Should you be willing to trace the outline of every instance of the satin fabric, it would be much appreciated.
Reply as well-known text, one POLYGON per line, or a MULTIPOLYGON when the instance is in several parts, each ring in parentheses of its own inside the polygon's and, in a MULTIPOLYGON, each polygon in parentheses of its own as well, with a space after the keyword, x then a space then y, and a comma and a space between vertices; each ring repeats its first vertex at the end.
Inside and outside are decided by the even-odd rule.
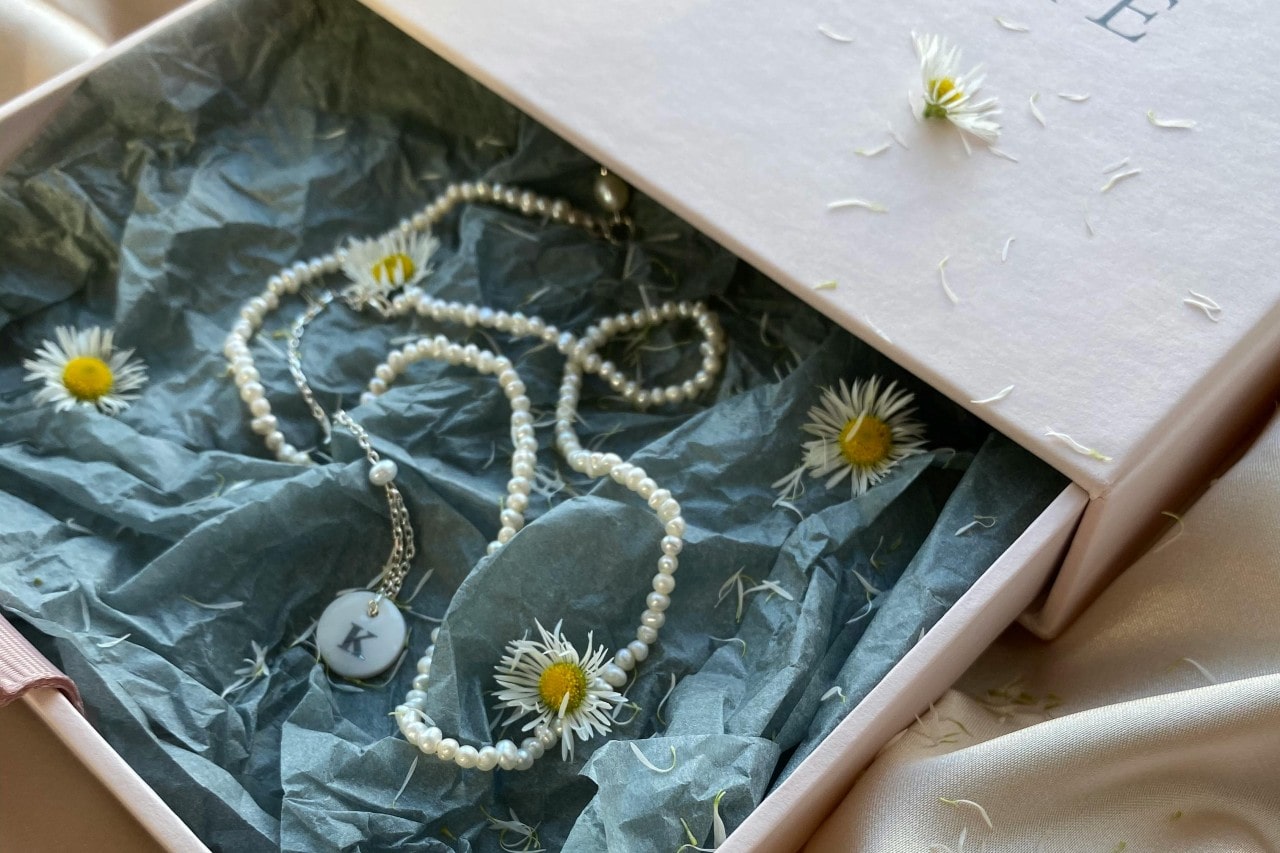
POLYGON ((1114 583, 1071 628, 1053 642, 1041 642, 1021 628, 1010 629, 936 705, 886 747, 807 846, 809 850, 908 851, 1139 851, 1272 851, 1280 849, 1280 532, 1274 520, 1280 491, 1280 421, 1274 421, 1248 454, 1187 513, 1178 527, 1114 583))

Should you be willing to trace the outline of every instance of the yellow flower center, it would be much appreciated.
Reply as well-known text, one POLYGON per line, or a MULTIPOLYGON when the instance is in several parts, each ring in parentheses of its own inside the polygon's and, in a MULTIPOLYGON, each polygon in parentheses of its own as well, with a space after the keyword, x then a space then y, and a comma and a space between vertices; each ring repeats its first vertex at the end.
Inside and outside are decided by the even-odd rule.
POLYGON ((81 401, 94 402, 111 391, 114 379, 111 369, 102 359, 91 356, 81 356, 69 360, 64 368, 62 378, 63 385, 72 396, 81 401))
POLYGON ((938 79, 932 79, 928 81, 929 102, 925 106, 923 115, 927 118, 946 118, 948 114, 946 104, 952 100, 952 96, 958 97, 962 94, 953 78, 947 77, 938 79))
POLYGON ((860 420, 856 418, 847 422, 840 433, 838 441, 842 455, 851 465, 862 467, 873 465, 888 458, 893 446, 891 429, 883 420, 871 415, 865 415, 860 420))
POLYGON ((558 712, 564 702, 564 713, 571 714, 577 710, 587 696, 587 679, 585 671, 578 664, 568 661, 559 661, 547 667, 540 676, 538 688, 540 697, 546 706, 558 712))
POLYGON ((416 269, 412 259, 404 253, 394 253, 383 258, 372 266, 371 273, 375 281, 381 284, 391 284, 406 281, 413 277, 416 269), (403 275, 397 278, 397 271, 403 275))

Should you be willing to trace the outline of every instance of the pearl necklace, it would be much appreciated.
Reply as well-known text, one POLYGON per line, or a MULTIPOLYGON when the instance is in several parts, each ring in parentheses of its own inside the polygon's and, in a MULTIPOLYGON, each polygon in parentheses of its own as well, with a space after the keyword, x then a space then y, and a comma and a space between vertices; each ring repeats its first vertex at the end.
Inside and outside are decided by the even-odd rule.
MULTIPOLYGON (((596 373, 616 392, 639 409, 694 397, 711 385, 720 368, 724 340, 716 317, 702 303, 673 303, 605 318, 578 338, 536 317, 436 299, 412 284, 388 300, 383 294, 374 305, 386 320, 415 313, 441 322, 493 329, 516 338, 531 337, 553 344, 567 358, 554 420, 556 445, 572 469, 596 479, 608 476, 645 499, 663 527, 658 568, 634 639, 616 651, 597 677, 610 688, 625 686, 629 671, 648 657, 671 601, 685 527, 679 503, 640 468, 611 453, 587 452, 573 427, 584 373, 596 373), (627 378, 598 352, 615 334, 681 319, 693 320, 703 336, 701 366, 689 381, 646 390, 627 378)), ((317 624, 316 639, 327 664, 348 677, 366 677, 386 669, 401 654, 406 632, 398 608, 379 606, 397 594, 414 555, 414 536, 401 494, 395 485, 396 463, 379 458, 363 428, 342 410, 332 420, 352 432, 370 463, 369 481, 386 492, 394 541, 376 592, 360 591, 337 597, 317 624), (336 649, 360 660, 359 665, 344 660, 347 672, 335 665, 336 649), (371 655, 362 654, 371 639, 371 655)), ((411 363, 426 358, 464 365, 496 377, 511 406, 512 467, 498 533, 486 551, 494 555, 523 528, 538 450, 526 388, 510 360, 471 344, 463 346, 442 335, 422 338, 392 351, 376 369, 361 402, 380 396, 411 363)), ((518 746, 508 739, 475 747, 445 736, 426 714, 426 692, 439 628, 419 661, 412 688, 394 712, 401 733, 422 752, 464 768, 524 770, 564 737, 571 752, 573 734, 566 735, 565 698, 556 719, 540 725, 518 746)), ((346 248, 296 265, 269 278, 266 292, 247 301, 223 349, 251 417, 251 427, 280 460, 309 466, 314 460, 284 441, 247 346, 268 312, 278 309, 281 296, 344 266, 346 248)), ((595 194, 612 216, 595 218, 574 210, 563 202, 484 183, 450 185, 440 197, 398 227, 400 236, 428 230, 459 201, 491 201, 610 237, 630 224, 619 214, 627 199, 626 185, 602 170, 595 194)), ((301 394, 328 436, 328 421, 301 369, 301 343, 304 327, 332 302, 333 292, 324 293, 295 321, 289 343, 289 369, 301 394)), ((592 727, 580 722, 572 728, 579 738, 592 727)))

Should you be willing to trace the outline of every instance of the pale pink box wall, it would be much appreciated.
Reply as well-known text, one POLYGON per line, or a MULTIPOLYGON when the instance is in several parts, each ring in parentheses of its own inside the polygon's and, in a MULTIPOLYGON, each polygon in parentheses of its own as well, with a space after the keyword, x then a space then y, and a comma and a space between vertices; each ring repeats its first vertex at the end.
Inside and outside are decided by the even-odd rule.
MULTIPOLYGON (((1209 322, 1184 310, 1173 293, 1145 285, 1117 301, 1113 291, 1127 288, 1125 260, 1147 249, 1106 244, 1077 274, 1111 283, 1087 311, 1069 311, 1072 280, 1036 269, 1016 271, 1016 283, 1036 281, 1034 294, 982 279, 987 268, 958 254, 951 269, 962 304, 942 301, 927 246, 945 249, 931 230, 892 214, 873 224, 836 220, 824 211, 836 177, 865 166, 848 154, 853 145, 871 144, 880 127, 855 117, 862 114, 890 115, 902 132, 913 130, 902 105, 855 88, 858 80, 902 76, 902 55, 862 49, 859 68, 816 32, 819 22, 857 34, 863 47, 906 35, 900 23, 917 14, 920 26, 961 36, 976 53, 995 41, 976 26, 1005 11, 983 0, 943 14, 909 1, 887 22, 855 22, 811 3, 717 11, 709 4, 678 0, 642 4, 536 3, 364 0, 369 6, 626 177, 784 285, 1063 471, 1075 481, 802 766, 732 835, 726 850, 787 850, 800 846, 882 744, 946 687, 1038 593, 1061 563, 1051 594, 1024 622, 1045 635, 1054 634, 1167 519, 1159 511, 1183 508, 1255 420, 1277 385, 1267 374, 1280 350, 1276 296, 1237 267, 1230 291, 1202 284, 1228 306, 1224 321, 1179 349, 1161 342, 1189 322, 1209 322), (1042 434, 1050 424, 1109 452, 1109 464, 1078 456, 1042 434), (981 407, 969 403, 1011 383, 1017 390, 1003 403, 981 407), (768 86, 744 71, 745 64, 770 70, 768 86), (843 61, 850 76, 834 92, 833 71, 843 61), (834 291, 812 288, 828 278, 842 282, 834 291), (876 256, 874 234, 894 252, 876 256)), ((192 849, 180 821, 139 794, 140 780, 103 771, 118 760, 65 701, 49 722, 106 782, 121 778, 117 795, 135 809, 145 800, 154 835, 171 849, 192 849)), ((17 152, 95 59, 0 109, 0 163, 17 152)), ((957 227, 960 245, 979 242, 953 198, 934 195, 929 219, 957 227)), ((1053 7, 1028 17, 1034 28, 1059 26, 1072 43, 1110 55, 1083 24, 1050 19, 1053 7)), ((1175 163, 1169 139, 1147 140, 1129 128, 1123 135, 1134 151, 1151 144, 1158 164, 1175 163)), ((1014 252, 1070 253, 1072 246, 1020 233, 1014 252)), ((1014 52, 1005 79, 1042 85, 1028 56, 1014 52)), ((990 171, 994 163, 959 161, 954 151, 915 167, 990 171)), ((1169 82, 1168 68, 1140 68, 1125 59, 1137 87, 1169 82)), ((902 192, 901 182, 870 171, 863 176, 887 197, 902 192)), ((1217 116, 1189 90, 1182 102, 1211 127, 1217 116)), ((1189 168, 1215 175, 1199 146, 1189 168)), ((1081 56, 1051 55, 1051 63, 1087 64, 1081 56)), ((149 34, 142 33, 98 56, 100 61, 149 34)), ((871 191, 852 185, 839 194, 866 195, 871 191)), ((180 15, 215 2, 195 0, 180 15)), ((1132 215, 1123 201, 1109 215, 1132 215)), ((1066 126, 1080 117, 1058 113, 1066 126)))

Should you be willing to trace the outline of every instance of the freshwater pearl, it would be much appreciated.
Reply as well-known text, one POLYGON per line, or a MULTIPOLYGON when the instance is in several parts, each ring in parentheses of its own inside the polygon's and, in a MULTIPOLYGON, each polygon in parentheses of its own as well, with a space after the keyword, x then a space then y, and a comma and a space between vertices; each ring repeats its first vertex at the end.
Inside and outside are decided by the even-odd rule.
POLYGON ((477 750, 473 747, 469 745, 463 745, 458 748, 454 758, 454 762, 459 768, 468 769, 477 766, 478 755, 477 750))
POLYGON ((614 663, 607 664, 603 671, 602 676, 606 683, 613 687, 618 688, 623 687, 626 683, 628 679, 626 672, 614 663))
POLYGON ((453 738, 444 738, 439 743, 436 749, 436 754, 442 761, 452 761, 459 747, 458 741, 453 738))
POLYGON ((371 467, 368 474, 369 482, 373 485, 379 487, 385 486, 394 480, 398 473, 398 467, 394 461, 387 459, 382 459, 371 467))
POLYGON ((489 771, 494 769, 498 764, 499 757, 496 748, 491 745, 485 745, 480 748, 477 753, 476 767, 483 771, 489 771))
POLYGON ((649 652, 649 646, 638 640, 634 640, 627 644, 627 648, 637 663, 642 662, 647 659, 649 652))

